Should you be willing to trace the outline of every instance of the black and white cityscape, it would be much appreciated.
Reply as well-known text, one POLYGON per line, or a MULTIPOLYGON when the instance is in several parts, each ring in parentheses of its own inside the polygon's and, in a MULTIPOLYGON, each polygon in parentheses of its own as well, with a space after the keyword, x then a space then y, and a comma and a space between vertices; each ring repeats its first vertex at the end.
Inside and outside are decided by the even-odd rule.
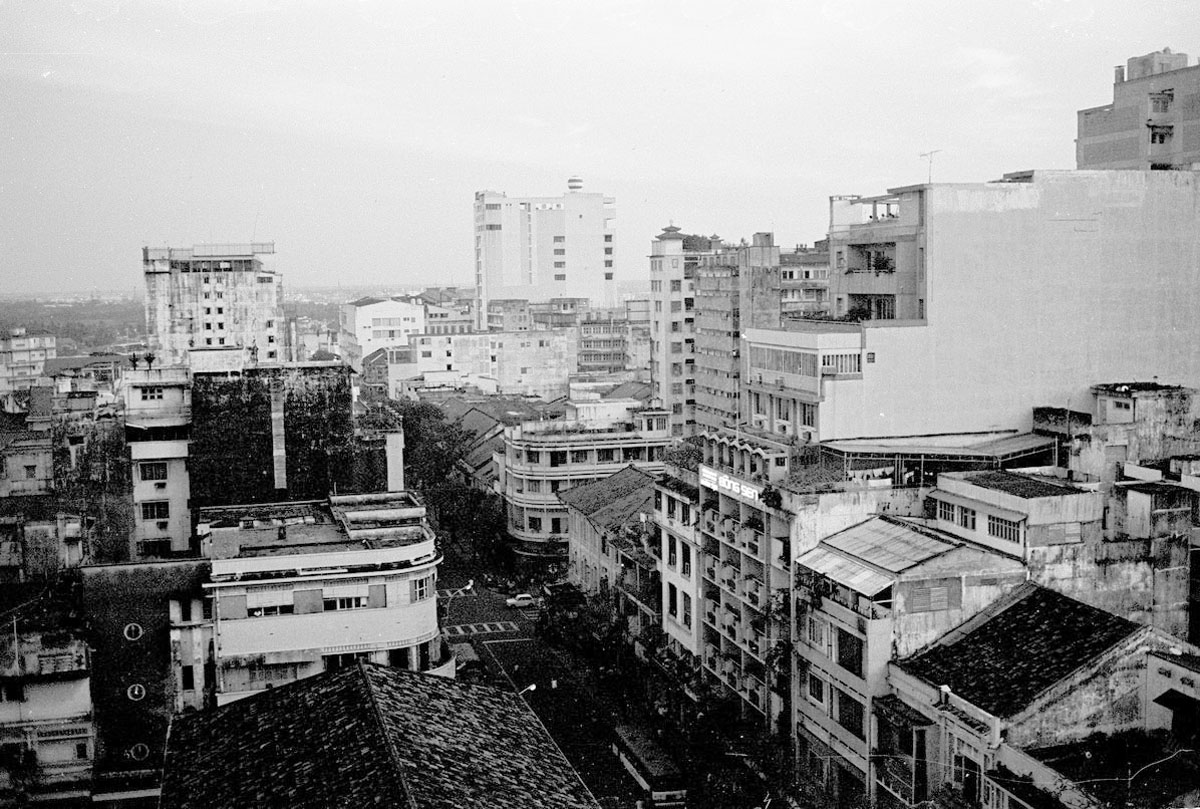
POLYGON ((1037 0, 975 8, 940 0, 901 4, 550 3, 124 3, 83 0, 69 5, 0 4, 0 87, 8 100, 0 185, 0 806, 129 809, 401 807, 408 809, 1168 809, 1200 805, 1200 66, 1192 3, 1037 0))

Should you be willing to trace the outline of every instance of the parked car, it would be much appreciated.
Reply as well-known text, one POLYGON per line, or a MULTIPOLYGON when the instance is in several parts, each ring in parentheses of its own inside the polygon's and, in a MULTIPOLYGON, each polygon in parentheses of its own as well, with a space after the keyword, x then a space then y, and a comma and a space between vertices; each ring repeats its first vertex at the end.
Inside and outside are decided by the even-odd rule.
POLYGON ((511 608, 522 608, 534 606, 538 605, 538 599, 528 593, 521 593, 506 599, 507 606, 511 608))

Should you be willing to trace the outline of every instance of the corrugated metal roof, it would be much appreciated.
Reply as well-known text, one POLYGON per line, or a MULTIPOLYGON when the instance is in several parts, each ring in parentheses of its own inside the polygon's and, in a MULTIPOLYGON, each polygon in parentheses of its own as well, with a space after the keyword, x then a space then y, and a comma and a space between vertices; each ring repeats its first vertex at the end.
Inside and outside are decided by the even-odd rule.
POLYGON ((823 544, 875 566, 894 573, 898 573, 957 546, 953 543, 941 540, 901 523, 876 517, 851 527, 824 540, 823 544))
POLYGON ((797 561, 797 565, 806 567, 843 585, 858 593, 870 596, 876 595, 891 585, 892 577, 825 547, 819 546, 802 555, 797 561))

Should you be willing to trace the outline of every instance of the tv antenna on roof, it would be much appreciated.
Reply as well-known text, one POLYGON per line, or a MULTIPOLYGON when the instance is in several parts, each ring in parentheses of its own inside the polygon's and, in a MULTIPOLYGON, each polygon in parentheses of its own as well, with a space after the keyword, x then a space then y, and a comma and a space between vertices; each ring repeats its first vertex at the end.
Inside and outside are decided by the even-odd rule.
POLYGON ((943 150, 939 149, 935 149, 924 153, 920 153, 919 157, 928 159, 928 183, 932 183, 932 170, 934 155, 943 150))

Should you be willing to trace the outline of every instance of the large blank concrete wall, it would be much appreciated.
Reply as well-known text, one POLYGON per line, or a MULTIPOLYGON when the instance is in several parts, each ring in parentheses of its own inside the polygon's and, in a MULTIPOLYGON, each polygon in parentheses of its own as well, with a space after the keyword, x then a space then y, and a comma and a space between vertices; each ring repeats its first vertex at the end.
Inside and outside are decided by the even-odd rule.
POLYGON ((1034 405, 1086 408, 1091 402, 1090 385, 1102 382, 1149 380, 1200 387, 1200 220, 1200 177, 1190 172, 1087 171, 1038 173, 1034 183, 932 186, 929 192, 926 243, 927 269, 927 324, 866 327, 865 350, 875 354, 874 363, 863 363, 863 379, 825 382, 821 439, 1019 428, 1029 429, 1034 405))

